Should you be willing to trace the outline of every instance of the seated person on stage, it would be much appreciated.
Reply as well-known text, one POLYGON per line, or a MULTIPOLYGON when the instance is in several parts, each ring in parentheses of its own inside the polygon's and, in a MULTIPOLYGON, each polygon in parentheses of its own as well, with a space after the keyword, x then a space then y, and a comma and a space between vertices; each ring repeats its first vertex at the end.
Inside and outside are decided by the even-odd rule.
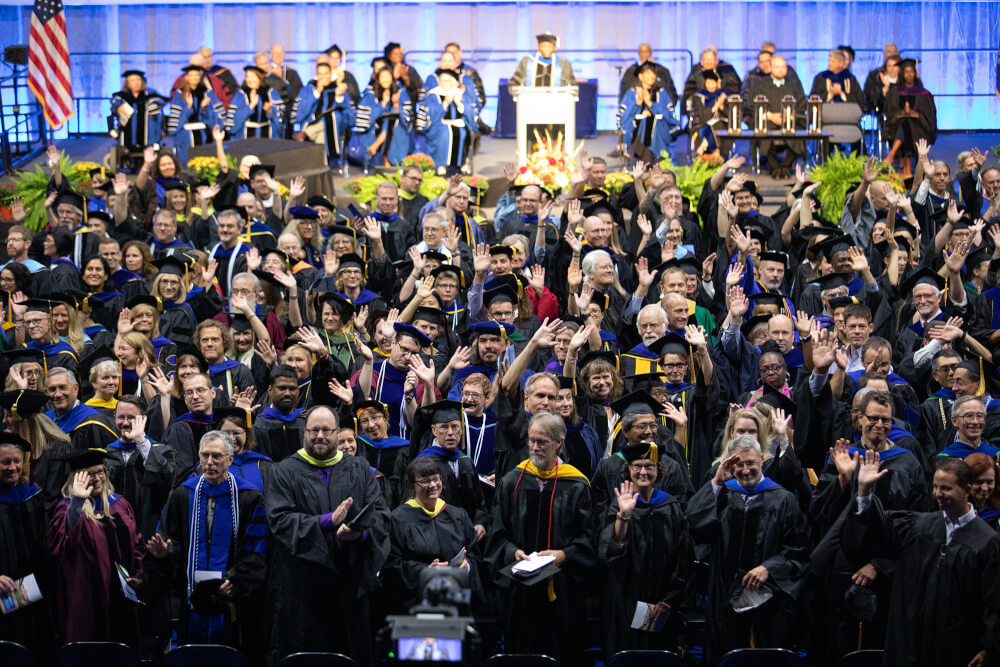
MULTIPOLYGON (((753 107, 753 99, 760 94, 767 98, 767 129, 774 130, 782 128, 781 112, 783 97, 790 96, 794 98, 796 123, 801 124, 806 110, 806 97, 800 83, 787 76, 787 63, 782 56, 773 56, 770 61, 770 74, 755 81, 748 96, 744 98, 744 111, 750 111, 753 107)), ((773 176, 778 179, 787 179, 796 158, 805 154, 805 143, 801 141, 761 141, 761 154, 766 154, 769 168, 773 176), (779 161, 778 154, 783 149, 786 157, 779 161)))
POLYGON ((741 87, 741 81, 734 68, 729 64, 719 60, 718 53, 714 47, 709 46, 701 53, 699 63, 693 67, 686 80, 683 95, 683 101, 685 108, 690 109, 690 100, 698 91, 704 88, 704 75, 708 72, 713 72, 718 75, 721 87, 728 95, 739 94, 741 87))
POLYGON ((652 49, 649 43, 643 41, 638 48, 638 61, 629 66, 622 77, 619 92, 619 101, 623 98, 628 91, 635 88, 639 82, 639 71, 644 65, 651 64, 656 74, 656 83, 659 88, 666 92, 670 99, 670 106, 676 104, 678 96, 674 82, 668 69, 662 65, 652 60, 652 49))
POLYGON ((711 154, 720 152, 720 145, 715 136, 715 129, 726 129, 728 125, 725 110, 725 104, 727 97, 726 91, 721 88, 721 78, 718 73, 713 70, 703 72, 700 76, 703 82, 703 87, 697 90, 691 97, 689 101, 689 110, 691 118, 689 127, 692 137, 692 143, 696 154, 701 155, 706 153, 711 154))
POLYGON ((521 86, 534 87, 567 86, 575 86, 576 83, 570 63, 555 54, 559 41, 557 36, 546 32, 536 36, 538 44, 538 51, 531 56, 523 57, 516 70, 509 80, 508 87, 512 94, 516 88, 521 86))
POLYGON ((678 124, 671 110, 672 102, 667 91, 661 89, 655 63, 647 62, 639 67, 637 85, 626 92, 622 100, 619 115, 619 124, 628 147, 628 153, 646 162, 652 162, 659 158, 661 152, 669 150, 671 139, 671 129, 678 124))
POLYGON ((841 49, 835 49, 829 52, 828 61, 829 69, 816 75, 810 94, 819 96, 824 102, 833 103, 855 103, 862 106, 864 101, 862 88, 849 69, 848 57, 841 49))
MULTIPOLYGON (((148 89, 144 71, 128 70, 123 75, 125 83, 121 90, 113 95, 111 101, 112 113, 117 121, 112 135, 126 151, 140 152, 148 145, 159 142, 161 131, 161 109, 167 100, 154 90, 148 89)), ((132 166, 137 168, 142 164, 132 166)))
POLYGON ((883 48, 884 63, 879 67, 872 69, 867 76, 863 90, 865 98, 865 111, 874 111, 879 114, 883 109, 886 89, 888 84, 895 83, 898 76, 898 64, 900 60, 898 48, 895 43, 888 43, 883 48), (890 71, 890 62, 895 63, 896 71, 890 71))
POLYGON ((910 58, 900 62, 899 82, 889 87, 885 102, 886 120, 886 136, 891 138, 892 147, 885 161, 891 164, 896 156, 901 156, 903 178, 909 177, 911 170, 910 158, 916 156, 916 141, 923 139, 932 145, 937 139, 937 113, 933 95, 924 88, 918 75, 916 62, 910 58))

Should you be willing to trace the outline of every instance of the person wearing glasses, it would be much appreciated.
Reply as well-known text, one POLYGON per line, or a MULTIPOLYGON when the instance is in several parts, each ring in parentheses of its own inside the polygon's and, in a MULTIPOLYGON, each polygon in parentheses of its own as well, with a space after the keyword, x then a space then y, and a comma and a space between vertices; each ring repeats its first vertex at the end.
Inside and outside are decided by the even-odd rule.
POLYGON ((981 398, 974 395, 965 395, 955 400, 951 410, 951 423, 957 431, 956 440, 938 454, 939 457, 952 457, 964 459, 974 453, 982 453, 996 459, 1000 450, 982 439, 986 425, 987 412, 981 398))
MULTIPOLYGON (((446 483, 439 463, 429 456, 415 458, 406 467, 405 476, 408 493, 412 497, 394 509, 391 516, 391 551, 383 572, 387 590, 393 591, 393 606, 404 613, 419 601, 420 573, 423 569, 448 566, 464 549, 468 549, 480 538, 470 516, 462 507, 445 502, 442 495, 446 483)), ((479 589, 476 564, 467 551, 455 566, 473 570, 470 582, 474 588, 479 589)))
POLYGON ((173 449, 176 457, 176 481, 180 482, 188 478, 198 463, 197 443, 204 434, 213 428, 213 403, 216 397, 216 390, 208 376, 199 372, 188 375, 182 382, 182 398, 188 411, 178 416, 167 428, 163 437, 163 443, 173 449))
POLYGON ((420 189, 423 182, 423 171, 417 165, 409 165, 403 167, 400 173, 399 198, 399 215, 409 222, 412 226, 416 227, 420 218, 420 210, 430 201, 425 195, 421 194, 420 189))
POLYGON ((382 569, 389 552, 389 513, 374 472, 364 457, 346 455, 338 450, 339 420, 334 410, 320 404, 306 411, 303 449, 272 466, 266 503, 270 532, 269 593, 273 638, 270 657, 275 664, 281 656, 303 651, 343 653, 362 665, 374 662, 371 641, 375 630, 369 626, 368 594, 376 585, 376 573, 382 569))
POLYGON ((817 593, 824 602, 815 608, 827 611, 824 627, 831 628, 825 637, 824 654, 834 659, 858 648, 879 649, 884 642, 890 587, 890 565, 878 559, 856 563, 848 559, 840 546, 839 531, 832 529, 857 492, 857 466, 867 452, 878 452, 880 469, 892 472, 874 488, 885 510, 925 511, 930 508, 926 473, 913 453, 889 440, 894 404, 890 393, 871 389, 861 389, 855 417, 855 426, 861 438, 853 444, 842 438, 831 448, 827 463, 819 475, 810 510, 824 538, 813 555, 812 571, 818 575, 817 593), (878 599, 875 617, 867 619, 859 637, 859 617, 852 613, 851 600, 872 595, 878 599))
POLYGON ((141 553, 133 511, 127 500, 117 494, 108 479, 105 465, 106 449, 86 448, 65 457, 71 471, 62 489, 63 498, 49 523, 47 545, 53 557, 55 619, 58 644, 83 641, 116 641, 136 647, 138 639, 137 605, 127 599, 144 580, 141 553))

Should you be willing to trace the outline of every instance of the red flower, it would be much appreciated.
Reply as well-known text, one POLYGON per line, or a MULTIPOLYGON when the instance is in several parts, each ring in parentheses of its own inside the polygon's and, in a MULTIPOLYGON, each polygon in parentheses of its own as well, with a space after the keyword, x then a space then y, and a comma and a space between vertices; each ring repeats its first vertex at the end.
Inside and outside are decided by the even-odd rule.
POLYGON ((527 168, 526 166, 523 166, 519 168, 519 173, 523 174, 527 172, 527 168))
POLYGON ((551 165, 556 165, 557 163, 556 159, 551 157, 549 158, 548 159, 548 163, 551 165))

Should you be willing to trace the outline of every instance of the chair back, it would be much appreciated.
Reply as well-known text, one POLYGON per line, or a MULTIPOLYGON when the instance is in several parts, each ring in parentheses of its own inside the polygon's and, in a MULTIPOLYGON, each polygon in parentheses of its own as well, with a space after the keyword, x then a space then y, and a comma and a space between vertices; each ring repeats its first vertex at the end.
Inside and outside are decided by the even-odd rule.
POLYGON ((606 667, 687 667, 685 661, 678 655, 672 652, 663 650, 626 650, 615 654, 606 662, 606 667))
POLYGON ((560 663, 552 657, 539 654, 498 654, 489 658, 483 663, 483 667, 559 667, 560 663))
POLYGON ((803 667, 797 654, 786 649, 770 648, 747 648, 733 650, 723 656, 719 663, 719 667, 803 667))
POLYGON ((116 667, 138 667, 139 663, 138 656, 134 650, 125 644, 113 642, 74 642, 62 646, 57 653, 57 667, 92 667, 96 665, 112 665, 116 667))
POLYGON ((0 640, 0 665, 7 667, 33 667, 34 661, 33 656, 29 650, 20 644, 13 642, 0 640))
POLYGON ((311 652, 301 652, 285 656, 279 664, 279 667, 358 667, 356 662, 350 657, 337 653, 311 652))
POLYGON ((881 667, 883 658, 884 651, 880 650, 858 650, 843 656, 838 663, 838 667, 881 667))
POLYGON ((165 655, 165 663, 167 667, 248 667, 248 662, 245 656, 238 650, 228 646, 207 644, 191 644, 178 647, 165 655))
POLYGON ((860 124, 861 119, 863 115, 863 111, 858 103, 824 103, 822 107, 822 117, 823 129, 829 133, 831 144, 848 143, 855 143, 862 140, 863 135, 860 124))

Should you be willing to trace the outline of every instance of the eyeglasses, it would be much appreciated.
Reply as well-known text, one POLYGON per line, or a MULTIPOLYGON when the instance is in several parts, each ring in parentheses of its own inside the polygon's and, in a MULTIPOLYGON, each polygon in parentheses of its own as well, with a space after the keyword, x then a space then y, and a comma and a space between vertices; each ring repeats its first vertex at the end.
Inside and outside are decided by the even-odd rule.
POLYGON ((31 326, 40 326, 46 322, 48 318, 39 318, 37 319, 25 320, 25 324, 30 327, 31 326))
POLYGON ((546 439, 530 438, 530 436, 527 440, 529 446, 546 447, 554 443, 553 441, 546 439))
POLYGON ((460 432, 462 429, 462 425, 460 424, 447 423, 443 424, 442 423, 432 425, 432 428, 439 431, 450 432, 460 432))
POLYGON ((981 421, 985 422, 985 413, 970 413, 966 414, 960 415, 955 415, 956 418, 966 421, 981 421))
POLYGON ((892 417, 884 416, 875 416, 864 414, 864 417, 871 422, 876 423, 886 424, 887 425, 892 423, 892 417))
POLYGON ((192 397, 196 395, 202 395, 210 391, 210 388, 206 387, 201 387, 190 390, 185 390, 183 393, 184 397, 192 397))
POLYGON ((957 363, 953 365, 942 365, 938 367, 936 372, 943 373, 950 373, 954 372, 957 367, 957 363))
POLYGON ((41 377, 41 370, 26 370, 21 372, 21 375, 25 377, 41 377))
POLYGON ((654 420, 653 422, 639 423, 633 423, 632 428, 642 431, 653 431, 657 430, 658 425, 654 420))
POLYGON ((768 366, 760 366, 760 373, 769 373, 776 374, 781 372, 785 370, 785 366, 782 364, 776 364, 768 366))
POLYGON ((462 392, 461 397, 463 401, 473 401, 480 400, 484 398, 483 394, 475 392, 462 392))
POLYGON ((632 469, 638 471, 652 471, 656 469, 656 464, 648 463, 650 464, 636 464, 634 463, 630 465, 632 469))
POLYGON ((687 367, 687 363, 663 363, 662 366, 665 370, 682 370, 687 367))
POLYGON ((98 471, 88 471, 87 474, 89 478, 97 478, 106 477, 106 470, 102 469, 98 471))
POLYGON ((442 478, 439 476, 421 480, 415 480, 415 484, 423 488, 430 488, 442 484, 442 478))
POLYGON ((307 436, 314 437, 320 435, 328 437, 334 434, 335 430, 331 428, 308 428, 304 430, 307 436))

